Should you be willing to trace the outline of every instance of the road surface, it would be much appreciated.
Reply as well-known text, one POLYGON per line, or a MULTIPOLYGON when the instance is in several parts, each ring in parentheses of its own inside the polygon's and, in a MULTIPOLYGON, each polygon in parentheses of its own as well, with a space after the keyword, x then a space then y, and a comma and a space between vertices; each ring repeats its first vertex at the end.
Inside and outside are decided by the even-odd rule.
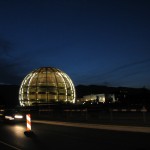
POLYGON ((118 150, 150 150, 150 131, 149 127, 135 128, 131 131, 131 127, 116 126, 106 125, 100 125, 102 126, 94 125, 93 129, 91 125, 76 123, 54 122, 46 121, 32 120, 31 128, 32 134, 28 135, 25 134, 26 128, 26 122, 21 123, 11 124, 4 124, 2 121, 0 124, 0 149, 13 150, 43 150, 47 149, 54 150, 58 150, 62 149, 67 150, 76 150, 80 149, 89 150, 95 149, 93 150, 109 150, 113 149, 118 150), (136 128, 138 132, 134 131, 136 128))

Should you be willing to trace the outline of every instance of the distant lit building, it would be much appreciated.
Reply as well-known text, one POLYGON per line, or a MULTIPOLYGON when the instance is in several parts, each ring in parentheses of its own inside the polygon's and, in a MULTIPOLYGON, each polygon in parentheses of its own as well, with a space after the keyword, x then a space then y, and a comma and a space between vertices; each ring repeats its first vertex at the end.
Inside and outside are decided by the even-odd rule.
POLYGON ((59 102, 66 103, 75 103, 76 96, 75 87, 72 81, 68 75, 62 71, 56 68, 52 67, 43 67, 33 71, 26 76, 22 82, 19 91, 19 101, 21 106, 32 106, 38 104, 46 104, 59 102))
POLYGON ((93 94, 89 95, 83 96, 83 100, 86 101, 95 101, 104 103, 105 101, 105 94, 93 94))
POLYGON ((115 95, 113 94, 89 94, 91 95, 86 95, 82 97, 84 98, 81 98, 80 102, 82 103, 91 102, 91 104, 96 103, 112 103, 116 101, 115 99, 115 95))

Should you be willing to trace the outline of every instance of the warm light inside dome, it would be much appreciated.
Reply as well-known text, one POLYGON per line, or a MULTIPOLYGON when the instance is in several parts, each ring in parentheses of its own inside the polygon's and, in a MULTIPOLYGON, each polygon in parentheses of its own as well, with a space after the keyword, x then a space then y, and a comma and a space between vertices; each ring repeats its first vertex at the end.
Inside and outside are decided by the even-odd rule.
POLYGON ((36 70, 33 71, 26 76, 22 82, 19 92, 19 101, 21 106, 32 106, 32 105, 40 103, 40 104, 44 103, 48 103, 63 102, 75 103, 76 94, 74 85, 72 81, 68 75, 62 71, 58 69, 50 67, 43 67, 45 68, 40 68, 36 70))

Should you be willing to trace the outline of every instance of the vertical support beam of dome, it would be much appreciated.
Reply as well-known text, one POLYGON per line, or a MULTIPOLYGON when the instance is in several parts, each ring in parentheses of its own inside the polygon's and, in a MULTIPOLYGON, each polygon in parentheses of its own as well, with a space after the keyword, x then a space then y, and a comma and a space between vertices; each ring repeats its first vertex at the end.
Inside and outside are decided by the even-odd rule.
MULTIPOLYGON (((36 85, 36 89, 35 93, 36 93, 35 99, 36 103, 38 99, 37 100, 38 95, 37 97, 38 93, 37 91, 38 87, 38 83, 39 73, 37 73, 36 84, 35 87, 36 85)), ((36 72, 38 72, 39 69, 37 69, 36 72)))
POLYGON ((29 87, 31 87, 31 82, 34 77, 36 74, 35 70, 34 72, 31 73, 31 78, 29 80, 27 89, 27 93, 28 105, 30 106, 31 105, 31 101, 29 96, 30 92, 29 91, 29 87))
POLYGON ((31 80, 33 77, 33 73, 31 73, 31 78, 30 76, 29 81, 27 87, 27 91, 26 92, 27 94, 28 106, 30 106, 29 99, 29 88, 31 80))
POLYGON ((66 103, 68 101, 67 92, 66 83, 63 76, 61 72, 59 70, 58 74, 59 73, 63 80, 65 87, 65 93, 66 95, 65 94, 66 98, 66 103))
MULTIPOLYGON (((32 73, 31 73, 29 74, 28 74, 22 82, 21 85, 20 89, 20 93, 23 95, 19 97, 22 98, 18 100, 20 100, 20 105, 23 106, 24 106, 23 102, 22 102, 24 98, 24 94, 26 93, 26 98, 27 96, 27 90, 25 92, 22 85, 27 84, 27 83, 31 77, 32 75, 32 73)), ((25 87, 27 88, 27 86, 25 87)))
MULTIPOLYGON (((74 96, 73 94, 73 103, 75 103, 76 97, 76 91, 72 81, 71 82, 73 92, 74 96)), ((71 80, 71 79, 70 78, 70 80, 71 80)))
POLYGON ((46 74, 46 100, 48 104, 48 87, 47 76, 47 72, 48 68, 45 68, 46 74))
POLYGON ((71 81, 72 86, 74 93, 73 91, 74 96, 73 99, 73 103, 77 102, 76 101, 76 91, 74 86, 72 82, 71 81))
POLYGON ((64 74, 68 80, 68 82, 69 82, 71 86, 71 90, 73 91, 73 103, 75 103, 76 96, 76 92, 72 81, 66 73, 64 73, 64 74))
POLYGON ((50 69, 54 72, 54 76, 56 81, 57 88, 56 86, 57 90, 57 98, 59 102, 59 100, 58 87, 58 83, 56 75, 57 74, 55 73, 59 71, 53 68, 50 69))
POLYGON ((27 75, 22 82, 20 87, 19 90, 19 102, 21 106, 24 106, 23 101, 24 92, 23 94, 24 91, 23 86, 25 84, 26 80, 29 76, 30 75, 27 75))
POLYGON ((24 106, 23 101, 23 93, 24 91, 23 86, 26 80, 26 79, 28 76, 22 81, 20 88, 19 89, 19 104, 22 106, 24 106))

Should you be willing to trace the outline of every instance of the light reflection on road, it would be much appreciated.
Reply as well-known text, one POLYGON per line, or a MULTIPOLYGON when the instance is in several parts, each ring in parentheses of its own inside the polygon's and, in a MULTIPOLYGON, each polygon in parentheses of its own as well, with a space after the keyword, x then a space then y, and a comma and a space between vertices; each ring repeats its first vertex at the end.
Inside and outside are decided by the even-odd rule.
POLYGON ((48 124, 57 125, 69 126, 76 127, 86 128, 99 129, 109 130, 120 131, 135 132, 150 133, 150 127, 145 127, 131 126, 115 125, 110 125, 94 124, 78 123, 66 122, 50 121, 46 121, 34 120, 31 122, 38 123, 48 124))
POLYGON ((23 138, 25 136, 24 133, 26 130, 26 129, 25 125, 16 124, 16 125, 9 126, 9 130, 12 132, 13 132, 14 135, 19 138, 23 138))

